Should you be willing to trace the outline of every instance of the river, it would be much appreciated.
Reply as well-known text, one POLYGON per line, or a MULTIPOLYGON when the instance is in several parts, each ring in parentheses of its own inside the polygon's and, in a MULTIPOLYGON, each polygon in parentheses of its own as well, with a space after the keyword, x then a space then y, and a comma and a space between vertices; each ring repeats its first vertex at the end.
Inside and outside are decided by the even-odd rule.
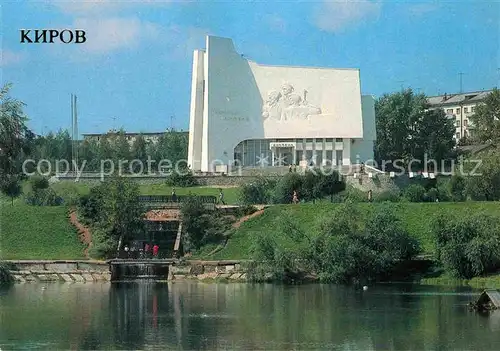
POLYGON ((69 284, 18 284, 0 291, 0 350, 24 349, 63 350, 72 349, 129 349, 240 350, 335 350, 500 350, 500 311, 487 315, 468 311, 466 304, 478 296, 478 291, 465 288, 438 287, 411 285, 382 285, 371 287, 366 291, 334 285, 299 285, 295 286, 182 282, 171 283, 69 284))

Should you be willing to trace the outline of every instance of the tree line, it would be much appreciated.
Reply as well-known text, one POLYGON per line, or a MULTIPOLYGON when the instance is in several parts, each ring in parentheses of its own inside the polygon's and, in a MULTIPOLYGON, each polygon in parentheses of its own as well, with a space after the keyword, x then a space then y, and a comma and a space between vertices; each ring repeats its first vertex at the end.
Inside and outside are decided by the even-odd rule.
MULTIPOLYGON (((147 171, 146 166, 149 158, 151 162, 151 171, 155 172, 159 171, 159 161, 167 159, 173 164, 181 160, 187 160, 188 137, 187 133, 179 132, 173 129, 168 130, 158 138, 155 142, 149 141, 141 134, 136 135, 131 143, 123 129, 116 132, 110 132, 101 136, 99 140, 93 139, 80 140, 75 143, 75 152, 78 156, 77 164, 80 168, 83 164, 85 172, 96 172, 101 170, 101 160, 111 160, 116 166, 122 160, 140 160, 144 167, 143 172, 147 171)), ((51 165, 51 170, 55 170, 55 161, 60 160, 67 160, 71 164, 74 157, 73 152, 73 142, 68 131, 62 129, 55 133, 51 132, 44 136, 38 136, 32 142, 34 151, 29 155, 37 163, 41 160, 48 160, 51 165)), ((127 164, 123 168, 124 173, 141 171, 140 163, 131 165, 127 164)), ((42 164, 46 172, 49 164, 42 164)), ((109 168, 110 164, 103 163, 109 168)))

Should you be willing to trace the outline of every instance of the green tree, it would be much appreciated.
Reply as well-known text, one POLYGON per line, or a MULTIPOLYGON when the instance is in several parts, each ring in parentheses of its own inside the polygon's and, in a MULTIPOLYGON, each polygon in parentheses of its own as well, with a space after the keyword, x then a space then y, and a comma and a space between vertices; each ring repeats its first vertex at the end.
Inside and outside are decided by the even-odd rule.
MULTIPOLYGON (((135 139, 132 146, 132 151, 131 151, 133 159, 139 160, 142 162, 143 166, 144 167, 143 172, 147 172, 146 165, 148 153, 147 155, 147 144, 142 134, 139 134, 135 139)), ((134 172, 138 172, 140 170, 140 166, 138 164, 134 164, 134 172)))
POLYGON ((473 169, 477 162, 464 162, 464 169, 468 174, 465 193, 474 200, 479 200, 496 201, 500 200, 500 149, 493 149, 481 154, 481 163, 478 169, 473 169))
POLYGON ((188 140, 187 133, 179 132, 172 129, 166 131, 159 139, 155 146, 155 151, 152 155, 156 161, 156 166, 160 160, 169 160, 175 168, 176 163, 180 161, 187 160, 188 140))
POLYGON ((146 211, 142 204, 136 200, 140 193, 138 184, 127 178, 115 176, 106 180, 100 185, 94 188, 89 195, 82 198, 79 205, 79 211, 92 225, 98 232, 93 252, 96 256, 103 257, 111 257, 113 253, 120 250, 123 242, 143 234, 145 230, 144 216, 146 211))
POLYGON ((85 160, 86 164, 85 170, 90 171, 95 171, 99 170, 100 165, 99 154, 99 144, 94 140, 84 140, 79 146, 79 157, 80 165, 85 160))
POLYGON ((14 199, 18 197, 22 194, 22 188, 21 183, 17 176, 14 176, 10 175, 0 180, 0 185, 2 193, 11 198, 11 203, 13 207, 14 204, 14 199))
POLYGON ((375 148, 375 156, 380 165, 384 161, 393 161, 399 159, 407 161, 417 159, 423 162, 425 154, 439 162, 449 156, 454 146, 453 136, 455 129, 452 122, 447 119, 443 111, 439 109, 431 110, 424 93, 415 95, 410 88, 397 93, 387 94, 378 99, 375 104, 377 137, 375 148))
POLYGON ((483 103, 476 106, 475 114, 470 117, 470 119, 474 126, 474 138, 481 142, 489 142, 498 143, 500 140, 500 90, 496 88, 486 97, 483 103))
POLYGON ((9 92, 11 88, 12 84, 5 84, 0 91, 0 177, 5 177, 9 175, 16 175, 21 173, 21 167, 24 156, 30 154, 30 148, 34 139, 34 134, 30 131, 26 125, 28 119, 23 111, 25 104, 22 102, 9 96, 9 92))
POLYGON ((181 215, 184 233, 182 238, 185 251, 194 251, 206 244, 212 242, 218 242, 229 228, 231 224, 231 220, 226 217, 222 216, 220 212, 212 210, 206 208, 202 202, 198 200, 196 196, 192 196, 182 203, 181 210, 181 215))
POLYGON ((130 143, 129 142, 127 138, 124 130, 122 129, 117 133, 113 139, 114 142, 113 147, 115 155, 114 156, 115 162, 118 162, 120 160, 125 160, 130 161, 131 157, 130 143))
POLYGON ((481 214, 462 217, 452 216, 451 219, 448 214, 437 217, 433 223, 433 229, 436 236, 436 247, 439 260, 450 273, 454 276, 467 279, 494 271, 500 267, 500 229, 497 220, 493 217, 481 214))

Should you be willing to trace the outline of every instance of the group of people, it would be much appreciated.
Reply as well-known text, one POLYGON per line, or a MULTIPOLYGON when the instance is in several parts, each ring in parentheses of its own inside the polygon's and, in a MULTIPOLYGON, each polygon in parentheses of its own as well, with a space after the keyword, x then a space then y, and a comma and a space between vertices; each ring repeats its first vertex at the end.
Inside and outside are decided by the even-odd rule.
POLYGON ((138 256, 140 257, 134 257, 136 251, 134 246, 133 245, 131 250, 128 245, 125 245, 124 250, 127 256, 127 258, 158 258, 159 252, 159 246, 158 244, 154 244, 152 245, 148 243, 146 243, 144 247, 145 248, 140 248, 138 251, 138 256))

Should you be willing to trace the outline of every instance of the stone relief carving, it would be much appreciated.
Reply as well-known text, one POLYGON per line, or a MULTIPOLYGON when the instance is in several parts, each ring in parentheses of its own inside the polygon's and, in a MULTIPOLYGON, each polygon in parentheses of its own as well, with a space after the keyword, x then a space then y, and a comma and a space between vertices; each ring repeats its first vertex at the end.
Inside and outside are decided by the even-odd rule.
POLYGON ((321 109, 308 103, 307 100, 307 91, 303 90, 303 96, 294 93, 294 87, 290 84, 286 83, 282 85, 280 92, 273 90, 269 92, 263 107, 262 116, 265 119, 280 120, 286 120, 309 119, 309 115, 317 115, 321 114, 321 109))

